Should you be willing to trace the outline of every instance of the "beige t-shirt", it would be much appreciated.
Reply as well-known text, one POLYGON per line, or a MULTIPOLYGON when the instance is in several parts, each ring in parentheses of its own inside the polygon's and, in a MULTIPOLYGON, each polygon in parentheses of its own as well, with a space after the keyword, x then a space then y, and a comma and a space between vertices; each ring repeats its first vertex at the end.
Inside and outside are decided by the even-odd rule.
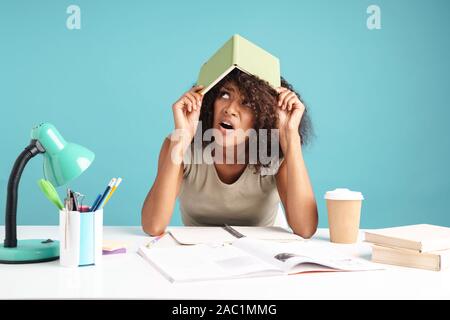
POLYGON ((179 196, 181 215, 184 224, 188 226, 223 226, 224 224, 233 225, 258 226, 273 226, 278 210, 280 201, 274 174, 264 175, 255 171, 254 166, 248 165, 237 181, 231 184, 227 184, 221 181, 214 165, 203 162, 199 164, 191 163, 184 164, 184 174, 179 196))

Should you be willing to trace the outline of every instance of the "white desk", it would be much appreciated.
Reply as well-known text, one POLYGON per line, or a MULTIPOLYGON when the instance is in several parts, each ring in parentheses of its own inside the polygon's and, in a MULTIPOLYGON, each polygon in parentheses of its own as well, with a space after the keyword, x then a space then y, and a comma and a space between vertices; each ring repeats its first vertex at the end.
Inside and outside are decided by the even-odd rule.
MULTIPOLYGON (((0 299, 63 299, 68 298, 129 299, 315 299, 450 299, 450 271, 438 272, 389 266, 383 271, 318 273, 286 276, 221 281, 214 281, 178 284, 171 284, 147 262, 136 253, 137 247, 148 242, 149 238, 144 234, 140 227, 104 227, 104 240, 119 240, 129 244, 128 253, 122 254, 103 256, 102 265, 76 268, 67 268, 59 266, 59 261, 35 264, 11 265, 0 264, 0 299)), ((17 228, 19 239, 33 238, 58 239, 58 230, 56 226, 26 226, 17 228)), ((348 253, 370 259, 370 247, 364 243, 353 245, 331 245, 348 253)), ((319 229, 314 238, 318 241, 328 241, 328 229, 319 229)), ((169 237, 160 241, 159 246, 167 246, 174 245, 169 237)), ((4 239, 4 226, 1 227, 0 237, 4 239)))

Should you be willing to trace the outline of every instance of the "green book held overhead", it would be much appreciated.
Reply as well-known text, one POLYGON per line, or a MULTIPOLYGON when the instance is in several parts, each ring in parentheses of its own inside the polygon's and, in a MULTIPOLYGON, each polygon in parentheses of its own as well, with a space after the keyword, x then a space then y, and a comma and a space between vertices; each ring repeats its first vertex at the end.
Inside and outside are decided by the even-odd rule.
POLYGON ((235 68, 247 73, 258 77, 263 80, 267 81, 271 86, 275 88, 280 86, 280 66, 279 59, 241 36, 236 34, 223 45, 201 68, 198 79, 197 84, 205 87, 200 94, 205 94, 217 83, 235 68))

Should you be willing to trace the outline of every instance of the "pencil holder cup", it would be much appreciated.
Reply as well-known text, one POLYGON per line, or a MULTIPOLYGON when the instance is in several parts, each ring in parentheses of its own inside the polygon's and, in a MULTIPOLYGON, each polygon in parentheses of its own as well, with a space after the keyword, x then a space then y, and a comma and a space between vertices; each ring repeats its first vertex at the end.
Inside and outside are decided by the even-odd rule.
POLYGON ((103 208, 93 212, 84 212, 60 210, 59 219, 60 251, 60 265, 68 267, 76 267, 81 266, 96 265, 100 264, 102 255, 102 243, 103 221, 103 208))

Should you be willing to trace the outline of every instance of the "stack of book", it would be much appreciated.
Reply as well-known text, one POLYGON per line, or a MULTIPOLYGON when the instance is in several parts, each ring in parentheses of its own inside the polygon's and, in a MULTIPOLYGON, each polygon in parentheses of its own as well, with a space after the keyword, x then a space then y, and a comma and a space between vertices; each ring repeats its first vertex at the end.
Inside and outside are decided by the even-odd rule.
POLYGON ((450 267, 450 228, 425 224, 413 225, 365 231, 365 241, 372 243, 372 262, 403 266, 417 268, 440 271, 450 267))

